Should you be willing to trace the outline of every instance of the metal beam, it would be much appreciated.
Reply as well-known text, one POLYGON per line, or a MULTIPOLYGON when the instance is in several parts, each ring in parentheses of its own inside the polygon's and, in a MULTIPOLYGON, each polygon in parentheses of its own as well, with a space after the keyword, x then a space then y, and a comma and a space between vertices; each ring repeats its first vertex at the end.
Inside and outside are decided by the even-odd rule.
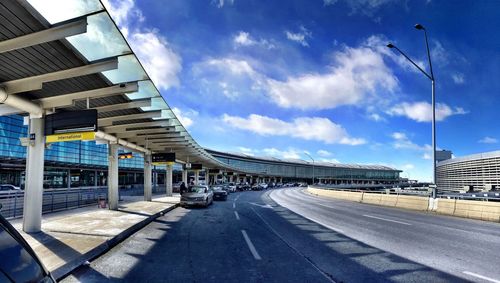
POLYGON ((110 96, 112 95, 125 93, 138 92, 139 87, 137 82, 132 82, 130 83, 125 83, 103 88, 96 89, 85 91, 60 95, 56 96, 39 99, 34 101, 42 105, 43 108, 46 109, 64 107, 72 106, 74 101, 78 99, 95 98, 110 96))
POLYGON ((49 28, 48 29, 32 33, 14 38, 6 40, 0 42, 0 53, 2 53, 31 46, 56 40, 79 34, 86 33, 87 29, 87 18, 85 18, 49 28))
POLYGON ((126 139, 132 142, 141 142, 146 140, 150 143, 155 143, 165 141, 177 141, 177 140, 181 141, 185 141, 187 140, 185 137, 177 135, 175 136, 170 136, 156 135, 152 137, 150 136, 138 136, 131 138, 126 139))
POLYGON ((146 107, 150 107, 151 105, 151 100, 152 99, 148 98, 147 99, 135 100, 130 102, 114 104, 110 105, 95 107, 91 107, 91 109, 96 109, 99 113, 104 112, 119 110, 124 109, 135 108, 146 107))
POLYGON ((6 82, 0 84, 8 94, 24 92, 42 89, 42 84, 47 82, 66 79, 76 77, 97 73, 117 69, 118 67, 118 57, 110 59, 87 65, 64 70, 39 75, 20 79, 6 82))
POLYGON ((170 125, 171 120, 167 119, 160 119, 162 120, 158 120, 150 122, 143 122, 118 125, 103 127, 103 130, 108 133, 121 133, 129 131, 128 129, 132 130, 135 129, 139 129, 144 127, 165 126, 165 127, 170 125))
POLYGON ((120 121, 132 120, 136 119, 157 118, 161 117, 162 114, 161 111, 150 111, 146 112, 119 116, 115 116, 104 118, 100 118, 98 122, 99 126, 102 127, 109 126, 113 125, 113 122, 120 121))
POLYGON ((177 133, 175 132, 168 132, 166 128, 162 127, 162 128, 142 129, 132 130, 122 133, 118 133, 116 136, 120 138, 128 138, 145 135, 151 134, 152 135, 162 134, 173 133, 177 133))

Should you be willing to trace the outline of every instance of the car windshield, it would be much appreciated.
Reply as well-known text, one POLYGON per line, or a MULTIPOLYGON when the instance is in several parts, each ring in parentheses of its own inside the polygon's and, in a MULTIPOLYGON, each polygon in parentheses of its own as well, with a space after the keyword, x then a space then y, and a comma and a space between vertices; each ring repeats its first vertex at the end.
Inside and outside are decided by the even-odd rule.
POLYGON ((190 192, 197 193, 205 193, 205 190, 206 188, 202 186, 194 186, 190 188, 190 192))
POLYGON ((216 191, 221 191, 222 189, 222 187, 213 187, 213 190, 216 191))

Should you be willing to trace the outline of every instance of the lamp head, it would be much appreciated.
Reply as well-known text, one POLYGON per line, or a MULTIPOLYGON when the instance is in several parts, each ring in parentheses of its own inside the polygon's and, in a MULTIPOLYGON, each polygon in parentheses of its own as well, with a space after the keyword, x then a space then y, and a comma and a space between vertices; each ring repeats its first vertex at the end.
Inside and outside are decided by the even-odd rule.
POLYGON ((425 30, 424 26, 423 26, 420 24, 416 24, 414 27, 419 30, 425 30))
POLYGON ((388 43, 386 46, 389 48, 394 48, 395 47, 392 43, 388 43))

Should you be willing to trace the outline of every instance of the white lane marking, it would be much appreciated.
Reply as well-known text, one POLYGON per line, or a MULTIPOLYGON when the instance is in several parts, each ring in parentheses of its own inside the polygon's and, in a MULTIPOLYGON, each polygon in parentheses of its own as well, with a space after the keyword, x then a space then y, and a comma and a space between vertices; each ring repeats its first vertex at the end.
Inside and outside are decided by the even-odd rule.
POLYGON ((233 202, 232 207, 233 205, 233 209, 235 209, 235 202, 233 202))
POLYGON ((407 225, 411 226, 412 224, 400 221, 384 218, 370 215, 365 215, 367 214, 363 215, 365 217, 377 219, 381 220, 386 221, 397 223, 405 225, 407 225))
POLYGON ((463 271, 463 273, 468 275, 482 279, 487 281, 496 283, 500 283, 500 280, 498 280, 484 276, 482 275, 467 271, 463 271))
POLYGON ((245 230, 241 230, 241 231, 249 249, 253 256, 256 260, 260 260, 262 259, 259 254, 255 248, 255 247, 247 234, 245 230))
POLYGON ((249 202, 250 204, 264 208, 266 208, 273 209, 271 208, 273 207, 268 204, 262 205, 257 203, 249 202))
POLYGON ((328 274, 327 274, 322 270, 308 257, 307 257, 294 247, 279 234, 253 207, 251 207, 252 211, 256 214, 267 227, 272 232, 291 249, 297 254, 305 259, 314 268, 321 274, 329 281, 332 282, 336 282, 330 278, 328 274))
MULTIPOLYGON (((325 227, 338 233, 345 234, 345 230, 344 232, 343 230, 329 225, 324 223, 324 222, 318 220, 304 215, 299 213, 300 216, 305 218, 318 224, 325 227)), ((278 201, 276 201, 279 205, 288 209, 292 211, 295 211, 288 207, 288 206, 283 204, 278 201)))
POLYGON ((235 216, 237 220, 241 220, 240 219, 239 215, 237 211, 234 211, 235 216))
POLYGON ((237 201, 241 195, 240 194, 233 200, 236 201, 237 201))

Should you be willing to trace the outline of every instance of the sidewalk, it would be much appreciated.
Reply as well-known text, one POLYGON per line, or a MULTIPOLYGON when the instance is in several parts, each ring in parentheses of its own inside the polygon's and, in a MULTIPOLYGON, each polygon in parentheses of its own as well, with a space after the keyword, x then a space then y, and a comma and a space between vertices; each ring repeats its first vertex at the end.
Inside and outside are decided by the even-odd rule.
POLYGON ((167 212, 177 207, 180 199, 179 194, 172 197, 154 197, 152 202, 141 201, 131 198, 127 201, 120 203, 118 212, 105 209, 98 209, 97 206, 75 209, 43 215, 42 226, 42 232, 32 234, 22 233, 22 219, 13 220, 11 224, 18 230, 35 251, 47 269, 52 272, 54 277, 58 279, 64 276, 82 264, 100 255, 148 224, 163 213, 167 212))

